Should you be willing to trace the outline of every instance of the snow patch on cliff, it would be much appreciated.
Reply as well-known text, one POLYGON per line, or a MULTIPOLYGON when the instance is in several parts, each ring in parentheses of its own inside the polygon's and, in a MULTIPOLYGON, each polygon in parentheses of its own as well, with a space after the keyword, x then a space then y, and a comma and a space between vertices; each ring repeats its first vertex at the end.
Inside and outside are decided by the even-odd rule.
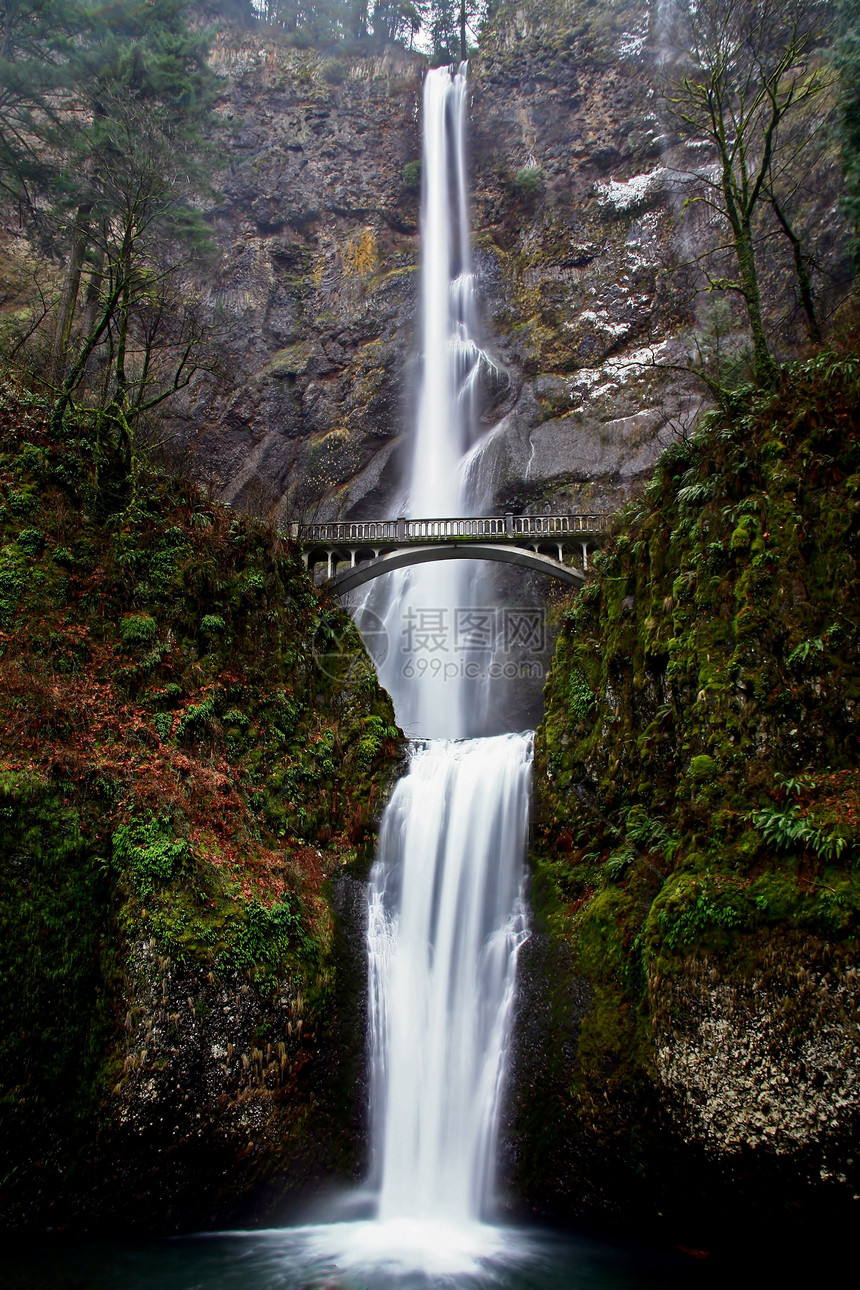
POLYGON ((618 337, 626 336, 630 330, 630 326, 625 323, 614 323, 608 317, 599 315, 593 310, 582 311, 575 323, 567 323, 567 327, 576 327, 584 323, 600 330, 607 334, 618 337))
POLYGON ((611 356, 598 368, 581 368, 570 377, 571 399, 574 403, 585 400, 594 401, 618 391, 621 385, 644 379, 670 352, 670 343, 666 341, 657 345, 643 347, 629 353, 611 356))
POLYGON ((649 30, 651 4, 646 3, 640 20, 632 26, 631 30, 622 34, 616 46, 616 52, 619 58, 634 58, 639 56, 644 48, 649 30))
POLYGON ((624 213, 655 199, 662 187, 667 172, 665 167, 659 166, 652 171, 635 176, 625 181, 598 182, 595 187, 595 193, 600 204, 611 208, 619 213, 624 213))

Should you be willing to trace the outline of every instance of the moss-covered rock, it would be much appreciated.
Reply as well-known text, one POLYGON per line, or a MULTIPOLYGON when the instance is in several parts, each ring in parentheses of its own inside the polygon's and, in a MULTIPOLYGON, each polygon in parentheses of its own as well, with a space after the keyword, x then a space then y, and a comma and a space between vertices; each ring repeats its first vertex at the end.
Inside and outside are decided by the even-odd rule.
MULTIPOLYGON (((853 356, 824 355, 783 371, 775 392, 740 391, 703 419, 694 437, 667 450, 643 499, 625 510, 590 583, 565 612, 536 746, 539 821, 534 848, 535 901, 545 967, 552 967, 547 1052, 521 1055, 539 1105, 553 1108, 536 1149, 527 1131, 516 1138, 522 1181, 533 1203, 560 1216, 596 1209, 657 1220, 658 1210, 684 1226, 688 1244, 725 1239, 724 1222, 746 1231, 765 1214, 788 1221, 802 1201, 808 1216, 847 1212, 858 1189, 852 1139, 860 1112, 860 1082, 854 1077, 860 985, 854 965, 860 941, 858 718, 858 617, 860 362, 853 356)), ((523 1092, 517 1114, 526 1125, 538 1114, 523 1092)))
POLYGON ((0 1214, 8 1225, 94 1226, 111 1220, 149 1229, 212 1221, 278 1173, 305 1188, 327 1172, 350 1175, 358 1166, 360 1111, 336 1083, 360 1044, 360 990, 347 999, 339 975, 353 971, 333 910, 341 884, 368 862, 376 819, 401 756, 402 737, 351 619, 319 592, 278 534, 210 501, 193 485, 139 468, 129 505, 101 522, 100 450, 84 424, 68 427, 62 442, 51 439, 42 409, 8 386, 3 394, 0 466, 0 975, 3 999, 0 1051, 0 1214))

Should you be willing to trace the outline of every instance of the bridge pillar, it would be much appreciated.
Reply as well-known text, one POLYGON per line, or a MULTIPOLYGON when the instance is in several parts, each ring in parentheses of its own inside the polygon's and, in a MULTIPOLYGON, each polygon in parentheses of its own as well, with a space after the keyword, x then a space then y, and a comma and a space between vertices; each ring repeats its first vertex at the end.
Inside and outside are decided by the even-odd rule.
POLYGON ((513 537, 514 533, 513 520, 513 514, 505 514, 505 532, 508 537, 513 537))
POLYGON ((404 517, 399 517, 396 521, 396 534, 397 540, 401 542, 406 539, 406 521, 404 517))

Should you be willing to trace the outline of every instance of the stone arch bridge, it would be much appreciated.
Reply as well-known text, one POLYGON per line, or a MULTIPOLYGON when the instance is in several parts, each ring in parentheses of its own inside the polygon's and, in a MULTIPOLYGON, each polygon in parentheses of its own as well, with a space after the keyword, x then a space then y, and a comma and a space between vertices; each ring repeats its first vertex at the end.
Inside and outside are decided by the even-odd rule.
POLYGON ((306 566, 318 581, 323 573, 326 584, 337 595, 348 593, 384 573, 422 563, 451 559, 476 559, 496 561, 534 570, 573 585, 582 585, 587 575, 589 554, 608 527, 611 515, 587 514, 503 516, 438 519, 355 520, 313 524, 290 522, 285 533, 301 552, 306 566))

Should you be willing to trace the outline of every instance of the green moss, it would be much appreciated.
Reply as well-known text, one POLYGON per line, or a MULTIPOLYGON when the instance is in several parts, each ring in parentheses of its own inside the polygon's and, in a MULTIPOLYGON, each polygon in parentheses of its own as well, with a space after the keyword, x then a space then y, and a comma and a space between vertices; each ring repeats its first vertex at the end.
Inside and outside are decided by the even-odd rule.
POLYGON ((691 759, 687 773, 689 778, 696 783, 703 783, 713 780, 717 772, 717 766, 713 758, 705 754, 699 754, 691 759))
POLYGON ((18 402, 0 401, 0 615, 4 673, 0 696, 0 964, 4 1014, 0 1044, 0 1114, 3 1142, 0 1176, 27 1191, 37 1212, 44 1181, 91 1151, 122 1069, 123 1022, 138 973, 136 950, 142 943, 190 973, 241 975, 260 997, 303 990, 308 1027, 334 987, 333 916, 320 893, 323 876, 360 861, 373 844, 376 815, 400 758, 402 737, 351 619, 317 590, 278 534, 208 500, 192 483, 170 477, 138 461, 129 504, 100 523, 89 425, 68 420, 62 444, 50 441, 39 407, 18 402), (335 660, 325 658, 326 642, 339 644, 335 660))
MULTIPOLYGON (((667 449, 642 497, 622 512, 616 535, 594 561, 593 580, 566 610, 546 688, 546 711, 536 741, 537 826, 533 856, 535 887, 558 962, 568 963, 558 991, 584 981, 593 990, 570 1063, 569 1116, 591 1118, 593 1134, 612 1118, 599 1089, 609 1081, 621 1105, 641 1107, 648 1083, 654 1000, 647 982, 683 973, 691 958, 712 955, 725 975, 741 980, 758 970, 765 946, 785 947, 799 938, 851 947, 860 928, 860 881, 856 872, 860 810, 860 622, 860 515, 855 486, 860 458, 860 360, 824 354, 783 370, 777 391, 737 390, 723 408, 704 415, 693 438, 667 449)), ((549 1042, 571 1045, 561 1026, 549 1042)))
POLYGON ((119 967, 110 878, 104 850, 104 832, 95 801, 85 815, 64 803, 62 793, 40 778, 20 773, 0 776, 0 1000, 0 1178, 13 1181, 36 1163, 45 1174, 74 1169, 78 1150, 94 1135, 107 1077, 107 1055, 114 1026, 113 1001, 119 967))

